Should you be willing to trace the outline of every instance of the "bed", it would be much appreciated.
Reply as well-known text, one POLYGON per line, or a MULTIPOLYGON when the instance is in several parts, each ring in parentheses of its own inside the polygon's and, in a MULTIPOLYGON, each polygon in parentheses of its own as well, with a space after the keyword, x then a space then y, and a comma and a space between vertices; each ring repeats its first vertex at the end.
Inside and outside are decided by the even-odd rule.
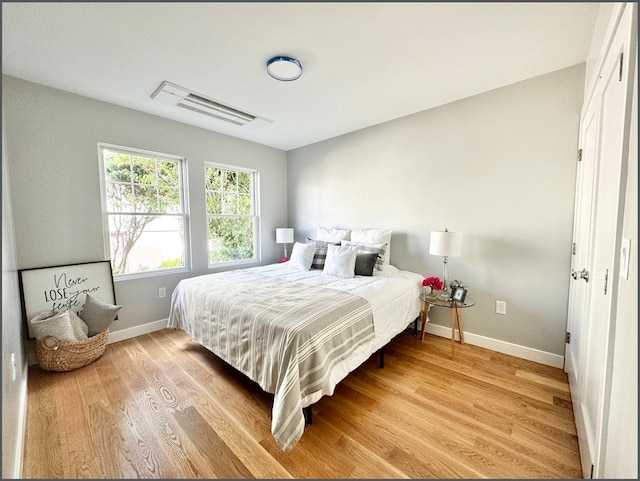
POLYGON ((315 269, 304 270, 292 268, 290 262, 217 273, 181 280, 172 295, 168 327, 181 329, 217 356, 259 384, 262 389, 274 395, 271 432, 280 448, 286 452, 293 448, 303 434, 305 422, 304 410, 326 395, 332 395, 337 384, 404 329, 419 316, 421 306, 419 298, 422 275, 401 270, 388 263, 380 266, 370 275, 357 275, 347 278, 327 274, 327 270, 315 269))

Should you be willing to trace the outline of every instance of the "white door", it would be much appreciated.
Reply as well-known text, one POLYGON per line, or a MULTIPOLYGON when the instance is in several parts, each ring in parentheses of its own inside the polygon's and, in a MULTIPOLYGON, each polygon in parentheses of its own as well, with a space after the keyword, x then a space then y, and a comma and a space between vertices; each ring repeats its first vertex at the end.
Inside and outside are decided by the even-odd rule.
POLYGON ((604 415, 608 400, 612 353, 610 348, 615 321, 611 295, 617 290, 620 217, 622 212, 621 186, 623 150, 628 125, 627 96, 628 72, 624 57, 629 51, 629 33, 631 29, 631 8, 626 8, 621 22, 603 66, 598 86, 582 120, 582 136, 583 160, 579 168, 574 235, 576 250, 572 265, 574 280, 571 279, 569 325, 571 340, 567 348, 566 369, 569 375, 584 477, 598 476, 605 447, 603 433, 604 415))

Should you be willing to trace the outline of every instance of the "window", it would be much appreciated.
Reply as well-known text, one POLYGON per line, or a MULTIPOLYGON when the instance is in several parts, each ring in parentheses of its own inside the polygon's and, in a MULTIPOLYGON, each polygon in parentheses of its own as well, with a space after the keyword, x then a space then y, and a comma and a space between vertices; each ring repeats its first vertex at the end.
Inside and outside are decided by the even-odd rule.
POLYGON ((258 221, 257 192, 258 172, 219 165, 205 164, 205 174, 206 206, 208 230, 208 252, 209 266, 232 262, 236 263, 258 259, 258 221))
POLYGON ((105 250, 107 245, 115 278, 134 277, 147 273, 156 273, 188 268, 187 261, 187 225, 188 221, 183 184, 185 159, 168 155, 99 144, 99 154, 101 163, 102 199, 105 224, 105 250))

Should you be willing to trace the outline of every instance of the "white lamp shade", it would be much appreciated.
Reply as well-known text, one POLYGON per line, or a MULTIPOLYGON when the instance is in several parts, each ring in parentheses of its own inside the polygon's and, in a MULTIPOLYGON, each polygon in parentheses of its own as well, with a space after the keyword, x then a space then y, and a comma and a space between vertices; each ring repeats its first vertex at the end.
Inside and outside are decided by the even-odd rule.
POLYGON ((457 232, 443 231, 431 231, 429 253, 433 255, 452 257, 460 256, 461 250, 461 242, 462 238, 461 233, 457 232))
POLYGON ((294 243, 294 228, 276 228, 276 243, 294 243))

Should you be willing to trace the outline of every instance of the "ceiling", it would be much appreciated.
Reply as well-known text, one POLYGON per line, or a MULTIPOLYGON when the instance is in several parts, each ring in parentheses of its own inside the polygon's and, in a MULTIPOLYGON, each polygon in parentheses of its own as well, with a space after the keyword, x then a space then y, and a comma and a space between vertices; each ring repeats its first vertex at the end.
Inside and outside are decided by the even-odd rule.
POLYGON ((261 3, 12 3, 2 2, 2 69, 5 74, 278 148, 289 150, 424 110, 586 61, 599 7, 598 3, 261 3), (151 95, 164 80, 272 121, 260 128, 234 126, 151 99, 151 95), (293 82, 278 82, 266 74, 266 61, 277 54, 295 57, 304 65, 301 78, 293 82))

